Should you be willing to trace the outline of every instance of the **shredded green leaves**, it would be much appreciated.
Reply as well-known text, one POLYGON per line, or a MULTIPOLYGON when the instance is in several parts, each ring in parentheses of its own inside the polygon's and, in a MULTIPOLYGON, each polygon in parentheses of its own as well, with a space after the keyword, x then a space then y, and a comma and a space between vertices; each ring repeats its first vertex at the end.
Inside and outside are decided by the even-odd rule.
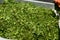
POLYGON ((24 40, 58 40, 58 20, 54 13, 51 9, 44 8, 42 7, 34 6, 33 4, 29 3, 19 2, 21 3, 12 3, 0 4, 0 36, 6 38, 11 39, 24 40))

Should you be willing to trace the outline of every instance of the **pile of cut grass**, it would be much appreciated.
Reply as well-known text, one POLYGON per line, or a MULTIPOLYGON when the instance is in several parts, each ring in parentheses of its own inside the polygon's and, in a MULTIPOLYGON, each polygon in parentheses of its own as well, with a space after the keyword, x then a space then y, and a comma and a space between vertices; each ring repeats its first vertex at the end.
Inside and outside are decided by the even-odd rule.
POLYGON ((15 3, 14 2, 10 3, 0 4, 0 36, 6 38, 11 39, 24 40, 58 40, 58 20, 54 13, 51 9, 48 9, 41 7, 36 6, 30 3, 23 3, 25 2, 15 3))

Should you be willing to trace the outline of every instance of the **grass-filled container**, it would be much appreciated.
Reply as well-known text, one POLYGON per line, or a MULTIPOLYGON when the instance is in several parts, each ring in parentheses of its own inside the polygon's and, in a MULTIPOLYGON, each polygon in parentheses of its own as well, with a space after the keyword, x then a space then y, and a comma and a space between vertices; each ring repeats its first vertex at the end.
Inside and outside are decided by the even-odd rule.
POLYGON ((5 2, 1 4, 0 5, 0 37, 7 38, 7 39, 11 39, 24 40, 58 40, 58 20, 54 13, 51 9, 43 8, 45 7, 36 6, 33 4, 29 2, 28 3, 24 2, 11 2, 5 3, 5 2))

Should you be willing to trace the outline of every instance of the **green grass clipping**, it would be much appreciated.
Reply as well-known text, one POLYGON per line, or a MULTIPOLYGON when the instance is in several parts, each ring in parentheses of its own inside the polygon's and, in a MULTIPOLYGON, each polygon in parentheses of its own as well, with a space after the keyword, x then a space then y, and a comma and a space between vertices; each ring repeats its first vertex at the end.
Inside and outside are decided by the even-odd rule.
POLYGON ((58 20, 54 13, 51 9, 44 8, 42 7, 36 6, 31 3, 20 2, 16 3, 12 2, 13 3, 6 3, 0 4, 0 37, 7 38, 7 39, 11 39, 24 40, 58 40, 58 20))

